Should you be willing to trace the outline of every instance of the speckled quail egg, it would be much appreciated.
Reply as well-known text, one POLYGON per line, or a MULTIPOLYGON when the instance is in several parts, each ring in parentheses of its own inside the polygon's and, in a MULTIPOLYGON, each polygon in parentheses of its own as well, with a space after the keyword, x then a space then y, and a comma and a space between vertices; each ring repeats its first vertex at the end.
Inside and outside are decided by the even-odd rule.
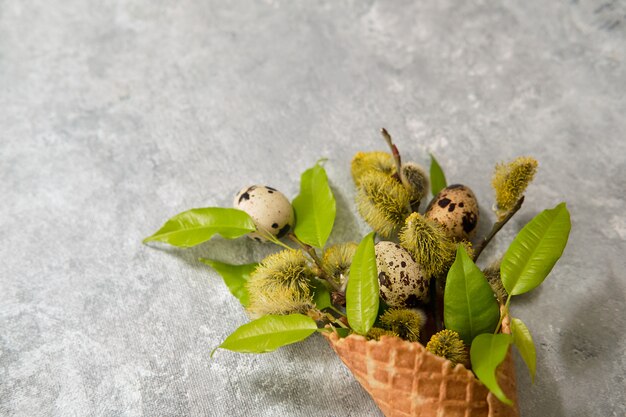
POLYGON ((437 194, 430 203, 425 213, 425 217, 435 221, 442 225, 451 237, 456 240, 470 240, 475 233, 479 217, 479 210, 477 201, 474 194, 471 189, 463 185, 456 184, 446 187, 437 194))
MULTIPOLYGON (((245 211, 253 220, 258 230, 264 230, 279 238, 283 237, 290 230, 294 224, 294 212, 291 204, 284 194, 269 186, 257 185, 253 185, 240 190, 235 197, 233 204, 235 208, 245 211)), ((268 240, 258 231, 248 234, 249 237, 260 242, 268 240)))
POLYGON ((387 241, 380 241, 375 247, 378 274, 378 278, 381 298, 391 307, 409 307, 414 306, 419 302, 427 302, 429 295, 428 291, 429 283, 418 264, 414 261, 408 252, 399 245, 395 243, 387 241))

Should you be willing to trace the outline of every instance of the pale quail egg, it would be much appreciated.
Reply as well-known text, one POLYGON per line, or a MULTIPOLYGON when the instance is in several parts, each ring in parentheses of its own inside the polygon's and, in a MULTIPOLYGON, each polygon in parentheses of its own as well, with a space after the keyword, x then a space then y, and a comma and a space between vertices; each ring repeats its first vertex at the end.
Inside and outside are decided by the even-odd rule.
POLYGON ((388 241, 381 241, 375 246, 380 294, 382 299, 391 307, 409 307, 414 306, 419 302, 427 302, 429 295, 428 291, 429 283, 418 264, 414 261, 408 252, 399 245, 388 241))
POLYGON ((479 210, 477 201, 474 194, 471 189, 463 185, 457 184, 446 187, 436 195, 430 203, 425 213, 425 217, 438 222, 448 233, 454 240, 470 240, 476 232, 476 228, 479 217, 479 210))
POLYGON ((264 230, 280 239, 294 226, 294 212, 291 204, 284 194, 269 186, 257 185, 242 188, 235 197, 233 204, 235 208, 245 211, 253 220, 258 230, 249 234, 249 237, 258 241, 262 242, 267 240, 260 231, 264 230))

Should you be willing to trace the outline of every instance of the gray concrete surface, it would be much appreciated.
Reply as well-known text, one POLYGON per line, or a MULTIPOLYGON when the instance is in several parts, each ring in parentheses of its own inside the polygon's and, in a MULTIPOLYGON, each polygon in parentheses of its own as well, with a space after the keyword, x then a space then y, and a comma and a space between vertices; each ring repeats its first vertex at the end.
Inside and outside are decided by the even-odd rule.
POLYGON ((327 169, 339 202, 339 215, 332 241, 357 239, 368 229, 355 215, 348 161, 357 150, 384 149, 376 130, 384 125, 394 134, 405 157, 426 165, 429 151, 436 153, 450 180, 472 186, 483 206, 482 231, 488 228, 492 198, 489 180, 495 162, 529 153, 542 164, 523 209, 483 256, 485 262, 501 254, 520 227, 542 209, 568 201, 574 228, 563 258, 540 290, 515 300, 513 310, 533 331, 538 352, 538 373, 534 386, 517 357, 522 416, 624 416, 626 197, 626 4, 622 1, 517 2, 393 1, 300 2, 288 1, 86 1, 0 0, 0 383, 0 414, 4 416, 378 416, 379 411, 320 337, 266 355, 250 356, 221 351, 211 360, 208 352, 247 318, 215 273, 195 260, 201 255, 235 263, 257 260, 274 249, 246 240, 231 242, 218 239, 192 250, 152 249, 139 243, 169 216, 192 207, 227 204, 242 185, 265 182, 295 197, 300 172, 321 157, 328 157, 327 169))

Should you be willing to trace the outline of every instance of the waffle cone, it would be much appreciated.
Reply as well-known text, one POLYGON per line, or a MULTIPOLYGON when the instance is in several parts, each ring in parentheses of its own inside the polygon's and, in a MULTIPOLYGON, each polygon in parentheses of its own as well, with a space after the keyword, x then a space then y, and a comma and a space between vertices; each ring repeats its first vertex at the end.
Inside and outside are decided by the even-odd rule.
POLYGON ((368 341, 363 337, 354 334, 344 338, 339 338, 337 333, 324 333, 332 347, 340 358, 374 400, 386 417, 519 417, 517 401, 514 365, 510 349, 505 360, 497 369, 498 382, 508 398, 515 402, 512 407, 501 402, 461 364, 453 366, 451 362, 427 351, 424 346, 416 342, 409 342, 396 337, 383 336, 379 341, 372 340, 368 341))

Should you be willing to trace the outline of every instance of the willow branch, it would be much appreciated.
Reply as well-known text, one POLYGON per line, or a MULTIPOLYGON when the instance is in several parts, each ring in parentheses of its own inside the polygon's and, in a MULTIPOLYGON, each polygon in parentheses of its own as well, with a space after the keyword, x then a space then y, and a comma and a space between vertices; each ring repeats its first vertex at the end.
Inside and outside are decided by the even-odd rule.
MULTIPOLYGON (((398 149, 394 143, 389 132, 385 128, 381 128, 381 133, 384 139, 390 148, 396 167, 396 172, 393 176, 410 192, 411 187, 407 180, 403 177, 401 169, 402 166, 401 161, 401 157, 398 149)), ((408 205, 409 213, 418 211, 419 207, 419 200, 416 206, 414 202, 410 202, 408 205)))
POLYGON ((524 199, 523 195, 517 202, 513 208, 509 211, 503 219, 496 222, 493 226, 489 234, 483 238, 483 239, 480 243, 476 248, 474 252, 474 262, 476 261, 482 252, 492 239, 513 216, 522 206, 524 199))
POLYGON ((291 232, 289 232, 286 237, 295 243, 312 259, 318 268, 320 272, 320 277, 329 283, 335 290, 340 291, 340 287, 331 279, 328 276, 323 269, 322 262, 318 255, 313 247, 305 243, 298 239, 296 235, 291 232))
POLYGON ((396 174, 398 175, 398 179, 402 182, 401 175, 401 157, 399 152, 395 144, 394 144, 390 135, 386 129, 382 127, 381 132, 384 139, 390 148, 396 167, 396 174))

